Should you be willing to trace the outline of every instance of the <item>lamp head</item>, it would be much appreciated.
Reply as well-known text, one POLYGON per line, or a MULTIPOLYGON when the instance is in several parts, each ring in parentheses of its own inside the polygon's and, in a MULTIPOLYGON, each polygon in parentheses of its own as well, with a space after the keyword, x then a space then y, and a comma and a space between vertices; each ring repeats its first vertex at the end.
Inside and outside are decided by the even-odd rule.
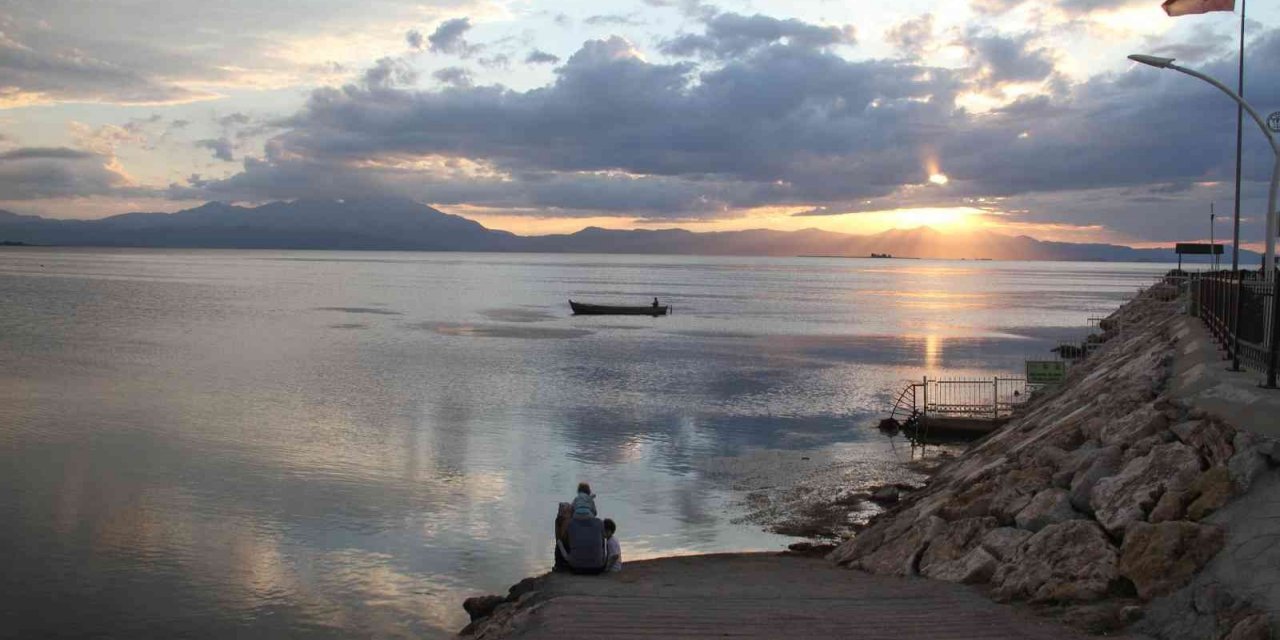
POLYGON ((1133 54, 1128 56, 1129 59, 1143 64, 1163 69, 1171 66, 1175 59, 1141 54, 1133 54))

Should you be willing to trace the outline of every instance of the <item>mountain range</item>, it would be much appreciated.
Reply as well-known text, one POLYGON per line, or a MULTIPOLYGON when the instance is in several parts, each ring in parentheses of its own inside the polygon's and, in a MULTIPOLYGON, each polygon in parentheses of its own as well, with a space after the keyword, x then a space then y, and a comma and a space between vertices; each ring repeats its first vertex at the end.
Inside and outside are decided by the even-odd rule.
MULTIPOLYGON (((931 228, 895 229, 872 235, 853 235, 815 229, 780 231, 763 229, 715 232, 694 232, 678 228, 655 230, 617 230, 588 227, 571 234, 524 236, 488 228, 476 222, 405 198, 365 198, 332 200, 304 199, 244 207, 215 202, 173 213, 129 213, 93 220, 64 220, 17 214, 0 210, 0 241, 45 245, 78 246, 466 251, 793 256, 865 256, 875 253, 904 257, 959 259, 1125 261, 1177 261, 1172 249, 1139 249, 1122 245, 1052 242, 982 230, 944 233, 931 228)), ((1257 254, 1242 250, 1242 259, 1255 263, 1257 254)))

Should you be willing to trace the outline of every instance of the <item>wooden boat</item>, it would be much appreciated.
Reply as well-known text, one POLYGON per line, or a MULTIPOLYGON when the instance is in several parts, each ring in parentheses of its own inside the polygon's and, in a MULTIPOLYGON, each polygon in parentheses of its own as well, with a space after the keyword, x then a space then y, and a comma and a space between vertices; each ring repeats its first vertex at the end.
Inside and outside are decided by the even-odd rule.
POLYGON ((654 316, 667 315, 670 309, 669 305, 622 306, 589 304, 581 303, 570 300, 569 302, 574 315, 641 315, 654 316))

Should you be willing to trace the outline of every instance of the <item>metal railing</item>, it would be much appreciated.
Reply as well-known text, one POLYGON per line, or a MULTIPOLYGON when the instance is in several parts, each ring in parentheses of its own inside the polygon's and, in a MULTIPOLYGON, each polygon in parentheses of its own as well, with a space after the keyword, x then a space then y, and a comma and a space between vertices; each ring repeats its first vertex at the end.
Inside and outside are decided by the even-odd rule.
POLYGON ((1026 401, 1029 396, 1026 379, 1021 377, 963 378, 930 378, 926 376, 919 382, 909 383, 898 395, 889 417, 897 420, 899 415, 909 418, 926 416, 999 420, 1011 416, 1015 407, 1026 401))
POLYGON ((1280 297, 1280 276, 1268 282, 1253 272, 1218 271, 1187 275, 1186 282, 1192 297, 1192 312, 1199 316, 1232 363, 1232 368, 1238 370, 1242 367, 1266 375, 1265 388, 1277 388, 1277 368, 1280 351, 1280 316, 1275 306, 1280 297))

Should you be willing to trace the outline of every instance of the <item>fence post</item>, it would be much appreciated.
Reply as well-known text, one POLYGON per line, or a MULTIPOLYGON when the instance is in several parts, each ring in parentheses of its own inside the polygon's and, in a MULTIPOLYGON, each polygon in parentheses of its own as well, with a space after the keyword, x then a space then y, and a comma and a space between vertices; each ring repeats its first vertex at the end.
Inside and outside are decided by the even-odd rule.
POLYGON ((1277 387, 1277 367, 1280 356, 1280 278, 1275 273, 1271 274, 1273 282, 1271 301, 1270 336, 1269 354, 1265 387, 1273 389, 1277 387))
POLYGON ((923 416, 927 415, 928 405, 928 380, 927 376, 923 376, 922 393, 923 399, 921 415, 923 416))
POLYGON ((1231 315, 1230 330, 1230 338, 1231 342, 1230 351, 1232 362, 1231 371, 1240 371, 1239 321, 1241 313, 1243 281, 1242 271, 1236 271, 1233 275, 1235 283, 1235 298, 1231 315))
POLYGON ((999 380, 999 376, 993 376, 993 419, 998 420, 1000 416, 999 411, 999 391, 998 386, 999 380))

